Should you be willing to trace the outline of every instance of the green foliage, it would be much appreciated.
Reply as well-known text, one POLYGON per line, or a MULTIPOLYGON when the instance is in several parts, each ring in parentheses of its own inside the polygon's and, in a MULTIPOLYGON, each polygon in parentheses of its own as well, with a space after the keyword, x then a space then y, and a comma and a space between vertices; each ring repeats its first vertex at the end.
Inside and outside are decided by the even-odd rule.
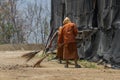
POLYGON ((1 39, 0 43, 2 44, 5 43, 9 43, 10 41, 10 39, 15 31, 14 32, 14 28, 12 24, 8 23, 4 24, 2 24, 3 29, 2 27, 1 29, 0 32, 0 41, 1 39))
POLYGON ((81 60, 79 61, 82 66, 86 68, 97 68, 97 65, 96 64, 92 62, 88 62, 87 60, 81 60))
POLYGON ((86 60, 79 60, 79 64, 84 68, 91 68, 100 69, 105 68, 101 65, 96 65, 98 64, 94 62, 90 62, 86 60))
POLYGON ((14 32, 14 28, 12 24, 9 23, 4 25, 5 29, 5 34, 9 36, 10 37, 14 32))

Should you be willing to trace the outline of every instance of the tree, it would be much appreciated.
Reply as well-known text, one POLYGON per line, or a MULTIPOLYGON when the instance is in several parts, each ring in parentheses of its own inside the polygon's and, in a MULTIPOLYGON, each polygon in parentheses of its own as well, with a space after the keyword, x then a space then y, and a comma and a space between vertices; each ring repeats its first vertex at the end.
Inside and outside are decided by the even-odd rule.
POLYGON ((47 37, 49 26, 49 21, 50 13, 47 6, 46 5, 45 9, 41 3, 42 3, 41 1, 43 0, 37 0, 30 2, 26 2, 26 0, 1 0, 0 3, 0 32, 1 30, 0 37, 1 43, 38 43, 36 44, 41 43, 45 43, 47 37), (27 4, 23 5, 22 4, 22 3, 26 3, 27 4), (21 9, 20 11, 21 7, 22 6, 22 11, 21 9))
POLYGON ((24 20, 25 18, 25 26, 27 31, 26 36, 26 40, 31 41, 37 44, 39 43, 43 43, 44 44, 46 40, 48 34, 49 24, 49 19, 48 18, 50 17, 49 10, 48 11, 47 7, 44 9, 41 3, 42 2, 38 2, 37 0, 35 1, 33 2, 35 3, 28 3, 26 9, 24 10, 25 16, 24 20))
POLYGON ((24 42, 20 40, 24 40, 23 37, 24 39, 22 29, 23 26, 19 24, 17 24, 21 22, 19 18, 21 17, 19 16, 18 11, 16 5, 17 7, 17 2, 20 0, 4 0, 6 1, 1 1, 0 10, 1 8, 0 19, 0 23, 1 33, 0 38, 1 36, 0 40, 1 38, 1 43, 19 43, 24 42))

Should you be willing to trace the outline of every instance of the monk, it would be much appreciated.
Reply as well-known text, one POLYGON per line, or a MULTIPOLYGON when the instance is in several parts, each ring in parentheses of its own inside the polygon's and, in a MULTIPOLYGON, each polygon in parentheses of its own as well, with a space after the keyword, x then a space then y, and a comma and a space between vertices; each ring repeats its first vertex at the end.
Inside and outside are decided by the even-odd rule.
POLYGON ((53 39, 58 35, 57 44, 57 51, 56 56, 58 59, 60 64, 61 62, 62 64, 63 54, 63 41, 61 33, 62 29, 62 26, 60 26, 58 30, 54 33, 52 38, 51 39, 49 47, 51 47, 53 39))
POLYGON ((78 65, 77 61, 79 57, 78 58, 77 50, 77 46, 75 37, 77 36, 78 32, 78 30, 74 22, 73 24, 70 19, 67 17, 66 17, 63 22, 63 27, 61 35, 63 35, 64 46, 63 47, 63 59, 66 60, 65 68, 68 68, 68 61, 72 59, 73 61, 74 59, 75 64, 75 68, 79 68, 82 66, 78 65))

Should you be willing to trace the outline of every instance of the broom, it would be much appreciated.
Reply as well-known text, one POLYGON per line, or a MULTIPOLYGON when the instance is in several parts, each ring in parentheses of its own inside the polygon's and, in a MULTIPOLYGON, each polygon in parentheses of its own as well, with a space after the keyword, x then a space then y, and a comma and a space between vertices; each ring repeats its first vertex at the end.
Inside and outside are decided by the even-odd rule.
MULTIPOLYGON (((46 58, 48 58, 46 57, 50 55, 48 54, 46 54, 46 55, 35 63, 33 67, 38 67, 42 61, 46 58)), ((49 48, 46 48, 43 52, 43 53, 47 53, 49 50, 49 48)), ((63 42, 61 45, 58 46, 61 47, 65 44, 63 42)))
MULTIPOLYGON (((36 54, 40 52, 41 51, 36 51, 32 52, 26 53, 23 55, 21 56, 28 59, 26 60, 27 62, 33 58, 36 54)), ((53 31, 53 29, 52 29, 47 40, 47 42, 45 46, 45 48, 46 48, 51 35, 52 35, 53 31)), ((44 49, 43 53, 45 51, 44 49)))
MULTIPOLYGON (((52 35, 53 31, 53 29, 52 29, 49 36, 47 40, 47 44, 46 42, 45 48, 42 54, 47 53, 49 51, 48 44, 48 40, 50 40, 50 36, 52 35)), ((40 65, 40 63, 50 54, 46 54, 46 55, 35 63, 33 67, 36 67, 40 65)), ((55 35, 57 30, 59 29, 57 28, 56 28, 54 33, 51 39, 52 40, 55 35)))
POLYGON ((40 52, 41 51, 33 51, 35 52, 30 52, 23 55, 22 56, 23 58, 27 58, 26 62, 27 60, 27 62, 33 58, 36 54, 40 52))
MULTIPOLYGON (((35 63, 33 67, 36 67, 40 65, 40 63, 50 54, 46 54, 46 55, 35 63)), ((47 48, 43 51, 42 55, 43 54, 49 51, 49 48, 47 48)))

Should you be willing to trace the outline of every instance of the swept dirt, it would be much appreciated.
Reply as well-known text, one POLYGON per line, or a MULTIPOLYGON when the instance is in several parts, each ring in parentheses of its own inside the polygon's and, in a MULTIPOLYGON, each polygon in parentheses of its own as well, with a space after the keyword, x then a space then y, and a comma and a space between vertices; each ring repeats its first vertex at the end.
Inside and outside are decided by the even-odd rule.
POLYGON ((41 67, 35 68, 32 67, 32 65, 40 58, 37 58, 37 57, 30 61, 31 62, 26 63, 24 58, 21 58, 21 55, 27 52, 30 52, 28 51, 0 51, 0 80, 120 80, 120 70, 106 69, 104 69, 100 68, 102 69, 86 68, 74 68, 74 66, 73 65, 66 69, 65 67, 64 69, 64 64, 58 64, 58 62, 56 61, 51 61, 43 60, 45 61, 41 63, 41 67))

